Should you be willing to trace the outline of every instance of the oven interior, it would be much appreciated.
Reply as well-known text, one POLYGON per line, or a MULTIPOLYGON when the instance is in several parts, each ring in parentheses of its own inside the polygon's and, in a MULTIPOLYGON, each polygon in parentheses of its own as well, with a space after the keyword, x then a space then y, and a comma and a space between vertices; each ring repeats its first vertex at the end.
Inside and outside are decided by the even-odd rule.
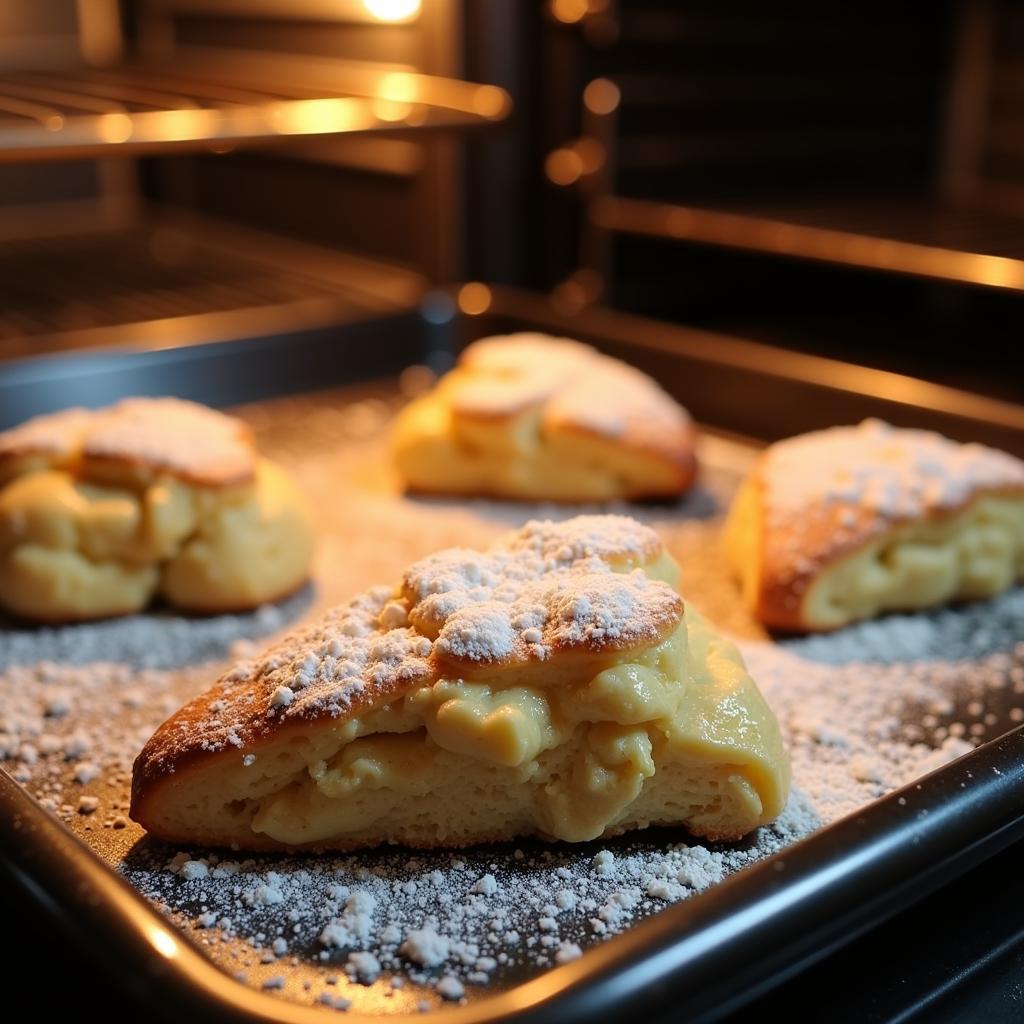
POLYGON ((1013 400, 1021 396, 1019 377, 1007 373, 1024 282, 1024 11, 1008 0, 961 0, 893 6, 873 1, 837 12, 802 3, 771 11, 750 2, 570 0, 510 5, 477 0, 54 0, 8 6, 0 24, 0 359, 138 341, 196 339, 257 334, 265 316, 338 325, 417 303, 432 285, 475 280, 540 290, 563 313, 598 304, 906 374, 1013 400))

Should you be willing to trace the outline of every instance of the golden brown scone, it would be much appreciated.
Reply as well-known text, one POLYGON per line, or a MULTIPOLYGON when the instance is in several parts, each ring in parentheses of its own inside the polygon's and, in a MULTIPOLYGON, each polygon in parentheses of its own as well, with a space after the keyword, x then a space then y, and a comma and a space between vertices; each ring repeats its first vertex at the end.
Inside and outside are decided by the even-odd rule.
POLYGON ((779 814, 788 794, 789 769, 776 721, 746 671, 738 651, 681 600, 674 588, 678 570, 652 531, 623 516, 589 516, 558 523, 533 521, 484 552, 452 548, 411 565, 398 585, 375 588, 277 643, 252 662, 240 663, 161 726, 135 761, 131 816, 160 839, 258 850, 353 849, 386 843, 455 847, 528 835, 578 842, 654 824, 674 824, 715 839, 736 839, 779 814))
POLYGON ((792 438, 768 447, 735 498, 725 530, 726 553, 753 614, 769 627, 796 631, 829 630, 891 610, 915 610, 954 600, 991 597, 1024 577, 1024 462, 1005 453, 976 444, 959 444, 932 432, 895 428, 874 419, 853 427, 837 427, 792 438))
POLYGON ((464 350, 456 369, 444 376, 430 393, 410 403, 398 418, 393 435, 394 455, 401 475, 412 490, 426 493, 497 496, 523 500, 600 501, 676 496, 689 488, 695 478, 694 431, 689 415, 648 376, 579 342, 536 334, 518 334, 482 339, 464 350))
POLYGON ((307 578, 312 556, 312 528, 306 505, 293 481, 275 463, 260 458, 253 486, 212 508, 199 520, 197 527, 163 568, 161 591, 175 606, 201 612, 222 612, 248 608, 290 594, 307 578))
POLYGON ((0 435, 0 607, 20 616, 42 622, 79 621, 138 611, 160 592, 182 607, 207 611, 247 609, 294 590, 307 578, 311 554, 311 526, 303 499, 281 471, 257 455, 248 426, 238 420, 194 403, 165 399, 129 399, 98 412, 76 409, 35 419, 0 435))

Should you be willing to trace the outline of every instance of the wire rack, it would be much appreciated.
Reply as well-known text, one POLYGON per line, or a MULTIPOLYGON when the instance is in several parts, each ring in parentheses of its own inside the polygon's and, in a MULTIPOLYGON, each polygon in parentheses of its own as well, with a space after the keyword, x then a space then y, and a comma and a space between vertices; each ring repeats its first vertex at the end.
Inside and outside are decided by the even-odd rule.
POLYGON ((113 230, 18 240, 0 247, 0 360, 60 350, 128 344, 175 344, 221 335, 248 337, 274 327, 282 329, 318 323, 339 324, 410 306, 422 293, 426 284, 415 273, 349 254, 305 245, 257 231, 177 214, 151 215, 145 222, 113 230))
POLYGON ((107 68, 82 67, 68 70, 4 72, 0 76, 0 161, 25 162, 210 149, 223 150, 245 145, 265 145, 298 137, 404 132, 444 128, 467 128, 503 120, 510 108, 509 96, 500 88, 383 67, 377 69, 331 61, 313 71, 303 66, 292 72, 278 62, 261 61, 257 55, 242 59, 196 53, 180 55, 172 64, 130 64, 107 68))

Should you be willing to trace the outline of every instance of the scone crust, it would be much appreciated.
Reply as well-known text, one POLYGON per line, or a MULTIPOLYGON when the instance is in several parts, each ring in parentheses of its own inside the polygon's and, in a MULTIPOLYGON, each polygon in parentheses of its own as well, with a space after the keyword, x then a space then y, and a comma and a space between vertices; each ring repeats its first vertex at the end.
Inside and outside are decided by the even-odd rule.
POLYGON ((756 552, 752 565, 747 552, 740 552, 739 523, 727 523, 726 542, 735 573, 746 583, 753 614, 765 625, 781 631, 803 632, 826 631, 836 626, 817 622, 808 608, 811 589, 824 572, 909 523, 950 521, 989 496, 1024 498, 1024 463, 1008 454, 978 445, 961 445, 929 432, 897 429, 871 419, 856 427, 843 427, 790 439, 808 443, 808 459, 800 472, 820 475, 820 493, 814 496, 810 484, 794 499, 779 501, 779 489, 788 485, 778 477, 787 470, 774 461, 779 445, 767 449, 742 487, 730 515, 733 521, 742 502, 755 510, 744 527, 755 531, 749 550, 756 552), (858 458, 851 448, 862 442, 866 451, 858 458), (886 455, 900 464, 898 468, 885 465, 886 455))

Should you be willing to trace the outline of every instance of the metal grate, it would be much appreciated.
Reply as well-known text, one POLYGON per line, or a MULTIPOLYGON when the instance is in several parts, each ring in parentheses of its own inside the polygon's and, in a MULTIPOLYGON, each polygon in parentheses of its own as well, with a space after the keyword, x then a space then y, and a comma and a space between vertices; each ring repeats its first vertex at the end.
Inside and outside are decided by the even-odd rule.
POLYGON ((131 154, 266 144, 289 138, 360 133, 405 132, 426 128, 463 128, 504 119, 511 105, 503 89, 400 70, 271 55, 244 56, 206 53, 197 50, 179 54, 171 64, 0 73, 0 160, 17 161, 108 156, 113 152, 131 154))
POLYGON ((338 323, 412 302, 421 283, 407 271, 276 240, 255 244, 248 232, 237 237, 161 223, 126 230, 8 242, 0 250, 0 359, 76 344, 72 336, 83 331, 88 345, 110 343, 104 333, 125 325, 276 307, 284 309, 321 304, 338 323))

